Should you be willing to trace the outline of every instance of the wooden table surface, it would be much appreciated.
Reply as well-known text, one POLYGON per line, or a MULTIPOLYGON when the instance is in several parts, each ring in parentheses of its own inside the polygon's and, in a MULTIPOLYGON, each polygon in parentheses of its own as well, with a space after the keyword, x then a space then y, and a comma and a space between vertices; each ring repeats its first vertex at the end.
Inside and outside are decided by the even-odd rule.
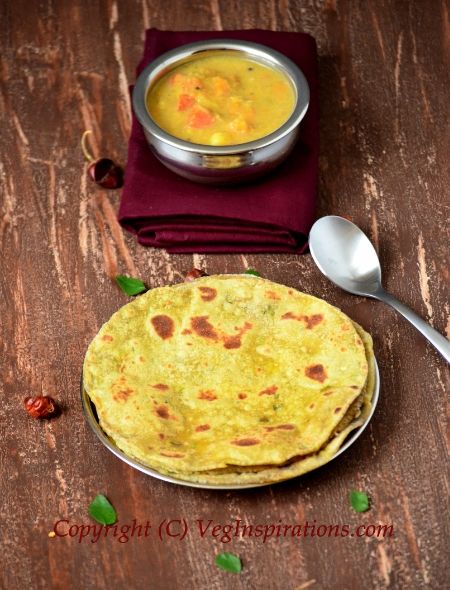
POLYGON ((246 0, 146 1, 28 1, 1 2, 1 212, 0 225, 2 273, 0 285, 2 371, 1 520, 1 588, 6 589, 229 589, 299 590, 444 588, 448 582, 448 518, 446 408, 449 374, 444 361, 407 322, 382 304, 344 294, 321 277, 309 255, 173 255, 139 246, 115 221, 120 193, 101 190, 86 178, 79 142, 83 130, 92 128, 95 153, 125 162, 130 116, 127 87, 133 80, 145 29, 226 29, 255 27, 308 32, 316 37, 319 50, 321 128, 319 215, 338 214, 350 217, 368 233, 381 257, 386 287, 443 333, 450 333, 448 230, 449 208, 449 89, 450 41, 449 8, 445 1, 246 0), (239 493, 181 488, 149 478, 119 461, 100 444, 83 418, 79 392, 80 371, 86 347, 103 322, 128 299, 110 279, 119 272, 141 277, 152 287, 178 282, 194 264, 210 272, 239 272, 251 265, 266 277, 327 299, 340 307, 372 333, 383 382, 376 415, 357 445, 328 467, 283 484, 239 493), (97 492, 106 494, 118 511, 120 522, 148 521, 155 526, 164 519, 211 519, 218 523, 300 523, 364 525, 385 523, 394 525, 392 538, 272 538, 234 538, 230 544, 192 532, 184 539, 135 538, 124 544, 108 538, 94 543, 47 536, 57 519, 90 524, 86 508, 97 492), (49 393, 63 403, 63 415, 51 421, 33 421, 21 407, 24 396, 49 393), (239 554, 245 567, 239 576, 216 568, 214 554, 223 550, 239 554), (348 494, 351 489, 365 490, 371 498, 371 510, 361 515, 349 509, 348 494))

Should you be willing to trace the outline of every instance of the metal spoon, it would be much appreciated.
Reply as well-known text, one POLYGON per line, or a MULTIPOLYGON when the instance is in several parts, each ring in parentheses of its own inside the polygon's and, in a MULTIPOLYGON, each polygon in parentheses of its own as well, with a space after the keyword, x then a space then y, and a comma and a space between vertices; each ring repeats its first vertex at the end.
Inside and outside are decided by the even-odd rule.
POLYGON ((441 354, 450 364, 450 341, 448 340, 411 310, 384 290, 381 283, 381 269, 377 254, 373 246, 365 234, 354 224, 340 216, 327 216, 316 221, 311 230, 309 237, 309 246, 313 259, 322 273, 338 286, 352 294, 374 298, 389 304, 408 320, 412 325, 416 327, 441 354))

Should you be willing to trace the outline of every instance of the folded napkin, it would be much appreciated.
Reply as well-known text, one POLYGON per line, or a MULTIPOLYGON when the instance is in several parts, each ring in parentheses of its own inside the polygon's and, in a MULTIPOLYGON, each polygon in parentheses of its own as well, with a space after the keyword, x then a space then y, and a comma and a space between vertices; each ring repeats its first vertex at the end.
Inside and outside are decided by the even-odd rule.
POLYGON ((145 48, 137 73, 159 55, 182 44, 216 38, 232 38, 265 44, 286 55, 300 67, 308 80, 311 95, 309 109, 301 125, 300 138, 294 150, 285 162, 268 176, 248 184, 220 187, 199 184, 185 179, 168 170, 151 152, 139 123, 133 114, 132 126, 124 184, 119 212, 119 220, 123 227, 136 234, 140 244, 156 247, 163 247, 172 253, 303 252, 306 247, 307 236, 314 219, 318 163, 318 126, 316 52, 315 40, 305 33, 252 30, 203 32, 198 31, 178 32, 149 29, 146 33, 145 48))

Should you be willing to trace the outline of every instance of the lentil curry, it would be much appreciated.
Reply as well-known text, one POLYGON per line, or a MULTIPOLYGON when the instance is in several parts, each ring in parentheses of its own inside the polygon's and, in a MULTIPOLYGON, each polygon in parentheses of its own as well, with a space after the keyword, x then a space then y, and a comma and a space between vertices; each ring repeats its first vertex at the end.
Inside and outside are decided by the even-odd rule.
POLYGON ((295 92, 288 78, 280 71, 253 60, 238 56, 235 52, 226 50, 217 55, 212 55, 198 58, 180 65, 160 78, 150 89, 147 96, 147 107, 151 116, 160 127, 175 137, 197 144, 218 146, 240 144, 258 139, 271 133, 280 127, 290 117, 295 105, 295 92))

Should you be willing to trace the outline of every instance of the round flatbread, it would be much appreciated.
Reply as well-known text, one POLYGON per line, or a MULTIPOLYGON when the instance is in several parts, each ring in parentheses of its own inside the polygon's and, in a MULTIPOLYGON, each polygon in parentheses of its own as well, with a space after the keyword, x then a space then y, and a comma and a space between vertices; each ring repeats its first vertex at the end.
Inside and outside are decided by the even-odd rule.
POLYGON ((320 299, 261 278, 217 275, 178 285, 153 289, 121 308, 100 330, 89 347, 84 364, 85 389, 96 407, 101 427, 124 452, 155 469, 192 481, 207 478, 236 477, 240 468, 246 477, 270 477, 264 471, 271 468, 271 477, 279 477, 294 465, 316 463, 322 456, 331 457, 357 421, 371 394, 366 392, 371 361, 367 341, 371 338, 339 310, 320 299))

